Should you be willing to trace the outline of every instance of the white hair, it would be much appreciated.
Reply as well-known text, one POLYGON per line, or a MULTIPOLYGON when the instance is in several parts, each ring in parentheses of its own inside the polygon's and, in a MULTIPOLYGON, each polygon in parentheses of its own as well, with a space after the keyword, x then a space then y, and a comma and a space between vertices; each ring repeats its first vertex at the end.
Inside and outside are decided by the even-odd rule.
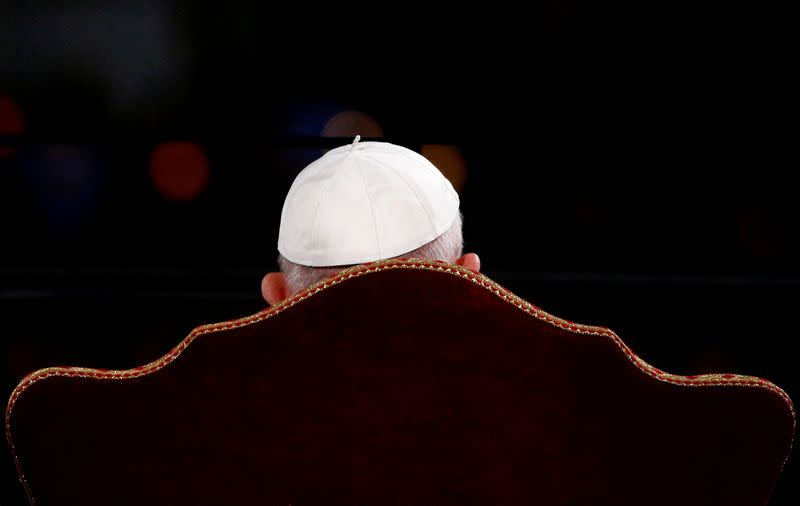
MULTIPOLYGON (((451 226, 440 236, 416 249, 393 258, 416 258, 434 260, 442 260, 453 263, 462 255, 463 246, 462 223, 462 216, 460 212, 451 226)), ((317 282, 350 266, 346 265, 329 267, 311 267, 297 264, 286 259, 283 255, 279 255, 277 261, 286 280, 288 291, 292 295, 317 282)))

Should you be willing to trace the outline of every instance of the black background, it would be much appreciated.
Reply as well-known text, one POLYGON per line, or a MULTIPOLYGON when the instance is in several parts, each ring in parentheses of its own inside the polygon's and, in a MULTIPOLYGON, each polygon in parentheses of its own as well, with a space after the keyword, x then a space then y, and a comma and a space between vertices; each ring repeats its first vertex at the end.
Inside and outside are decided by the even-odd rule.
MULTIPOLYGON (((182 50, 169 60, 145 30, 137 37, 142 11, 108 2, 82 1, 68 8, 41 2, 7 2, 1 6, 0 94, 13 98, 25 114, 25 132, 3 138, 16 151, 0 159, 0 334, 6 355, 2 377, 5 396, 32 369, 58 364, 121 368, 136 366, 167 351, 196 325, 250 314, 262 308, 258 287, 262 274, 274 269, 280 208, 291 181, 318 143, 320 118, 342 109, 363 110, 382 125, 385 140, 417 149, 426 142, 458 145, 466 161, 467 178, 461 194, 466 250, 479 252, 486 274, 544 309, 574 321, 610 326, 647 361, 672 373, 733 372, 767 377, 797 399, 800 388, 794 350, 800 240, 794 173, 796 169, 796 35, 787 6, 759 3, 589 2, 554 1, 514 9, 492 4, 434 9, 430 6, 339 4, 327 12, 241 1, 205 6, 181 2, 147 2, 182 50), (202 144, 212 164, 209 186, 189 203, 168 202, 153 189, 146 169, 150 152, 159 141, 186 140, 202 144), (169 85, 121 108, 115 100, 120 87, 106 82, 77 54, 51 68, 40 48, 78 39, 112 57, 106 67, 125 76, 135 60, 181 66, 169 85), (69 166, 31 178, 31 162, 44 148, 76 145, 96 161, 91 202, 66 220, 54 219, 53 202, 83 187, 68 177, 69 166), (109 49, 107 20, 131 29, 109 49)), ((772 504, 793 504, 797 499, 798 466, 790 459, 772 504)), ((1 505, 22 501, 9 458, 5 459, 1 505)))

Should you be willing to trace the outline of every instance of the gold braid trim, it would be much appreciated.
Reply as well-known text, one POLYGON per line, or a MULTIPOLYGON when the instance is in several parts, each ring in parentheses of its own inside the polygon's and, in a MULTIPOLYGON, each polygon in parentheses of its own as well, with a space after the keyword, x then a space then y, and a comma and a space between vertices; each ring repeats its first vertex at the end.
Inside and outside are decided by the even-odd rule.
MULTIPOLYGON (((527 302, 484 275, 471 271, 465 267, 441 261, 410 258, 382 260, 350 267, 318 282, 277 304, 252 315, 234 320, 198 326, 172 350, 153 362, 129 370, 108 370, 78 367, 51 367, 37 370, 27 375, 12 392, 6 408, 6 434, 19 476, 31 505, 35 503, 22 469, 12 441, 10 418, 14 405, 21 394, 34 383, 53 376, 90 378, 105 380, 119 380, 132 379, 156 372, 172 362, 199 336, 246 326, 272 317, 330 287, 352 278, 389 269, 420 269, 443 272, 467 279, 491 292, 501 299, 536 318, 552 325, 575 333, 608 337, 620 348, 628 359, 642 371, 655 379, 672 384, 692 387, 715 386, 737 386, 763 388, 779 395, 790 409, 794 433, 796 426, 796 416, 792 401, 783 389, 762 378, 732 374, 709 374, 682 376, 667 373, 652 366, 636 355, 622 340, 618 335, 608 328, 574 323, 554 316, 527 302)), ((782 470, 791 452, 792 442, 782 464, 782 470)))

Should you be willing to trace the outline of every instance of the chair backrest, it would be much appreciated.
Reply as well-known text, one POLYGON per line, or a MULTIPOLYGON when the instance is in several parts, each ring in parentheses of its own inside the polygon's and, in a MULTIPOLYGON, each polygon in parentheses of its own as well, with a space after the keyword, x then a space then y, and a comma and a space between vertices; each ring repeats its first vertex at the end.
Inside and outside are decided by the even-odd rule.
POLYGON ((684 377, 666 373, 644 362, 610 329, 571 323, 545 313, 480 274, 443 262, 393 259, 348 269, 276 306, 240 320, 200 326, 161 359, 133 370, 117 371, 56 366, 29 374, 13 392, 6 411, 7 435, 29 498, 39 504, 292 504, 393 504, 414 505, 475 504, 754 505, 767 503, 790 450, 794 435, 794 409, 784 390, 761 378, 724 374, 684 377))

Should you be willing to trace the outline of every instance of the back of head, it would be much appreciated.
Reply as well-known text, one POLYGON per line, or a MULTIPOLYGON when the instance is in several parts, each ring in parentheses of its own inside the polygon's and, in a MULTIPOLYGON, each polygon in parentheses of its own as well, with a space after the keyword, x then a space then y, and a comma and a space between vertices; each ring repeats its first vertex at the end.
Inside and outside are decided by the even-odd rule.
MULTIPOLYGON (((416 249, 395 257, 427 259, 434 260, 442 260, 453 263, 462 255, 463 249, 462 218, 460 212, 451 226, 440 236, 416 249)), ((278 261, 281 270, 285 277, 289 293, 293 294, 341 270, 347 266, 323 267, 311 267, 294 263, 279 254, 278 261)))

